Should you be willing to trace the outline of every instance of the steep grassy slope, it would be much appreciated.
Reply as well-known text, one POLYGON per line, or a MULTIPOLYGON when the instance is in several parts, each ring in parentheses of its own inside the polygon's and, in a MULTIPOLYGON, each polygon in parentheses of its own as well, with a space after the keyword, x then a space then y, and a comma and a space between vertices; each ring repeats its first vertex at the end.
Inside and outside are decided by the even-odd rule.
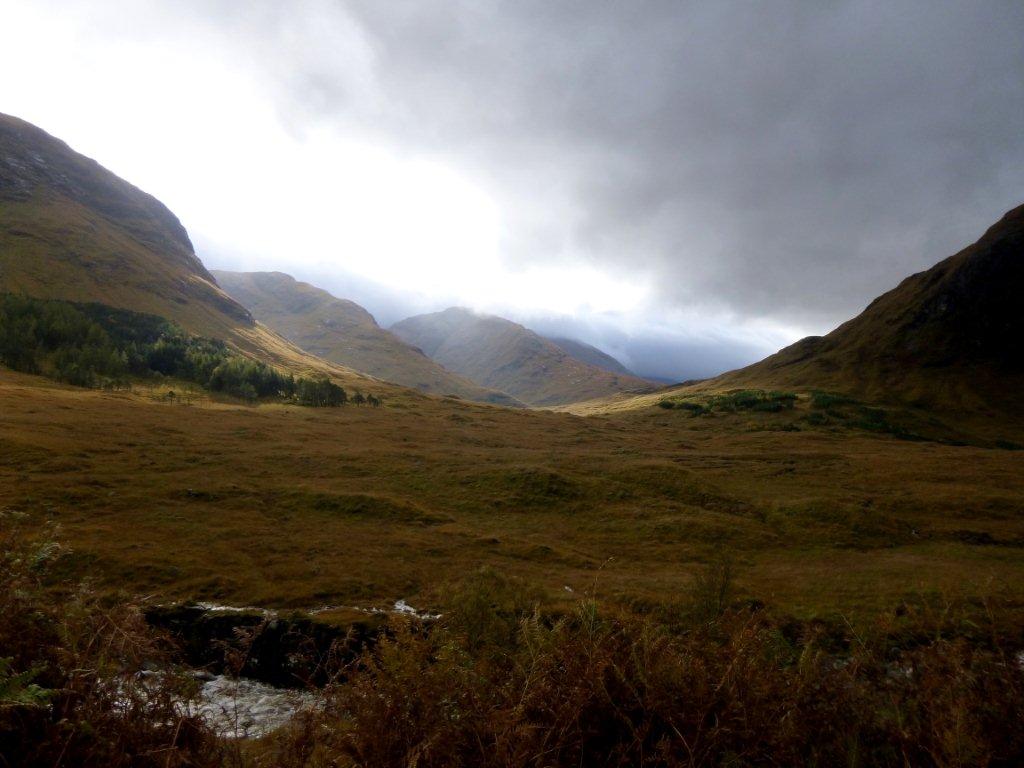
POLYGON ((906 278, 899 286, 873 301, 864 312, 823 337, 808 337, 755 365, 721 376, 708 385, 718 388, 756 386, 763 387, 832 389, 875 400, 914 403, 930 407, 1014 410, 1021 413, 1024 388, 1024 317, 1019 304, 1024 288, 1024 205, 1011 210, 977 242, 925 271, 906 278))
POLYGON ((463 308, 451 308, 442 312, 407 318, 390 329, 398 336, 421 350, 446 368, 463 375, 481 385, 507 392, 525 403, 536 406, 551 406, 595 398, 621 391, 642 391, 651 389, 650 383, 633 376, 612 373, 579 360, 552 342, 515 323, 498 317, 477 314, 463 308))
POLYGON ((346 368, 321 362, 256 322, 248 311, 226 294, 196 256, 184 227, 163 204, 33 125, 11 116, 0 115, 0 291, 25 294, 37 298, 99 303, 167 318, 194 334, 224 340, 241 351, 297 373, 319 369, 356 386, 364 379, 346 368))
POLYGON ((261 272, 251 273, 213 271, 218 283, 261 322, 311 354, 391 382, 433 394, 452 395, 477 401, 508 405, 522 405, 504 393, 485 389, 448 371, 415 348, 378 326, 372 315, 356 303, 335 297, 326 291, 279 272, 261 272))
POLYGON ((39 297, 98 302, 172 318, 193 332, 211 335, 253 325, 251 314, 220 290, 195 254, 185 230, 175 216, 156 199, 125 182, 32 125, 8 116, 0 116, 0 279, 5 290, 39 297))
POLYGON ((628 376, 635 375, 619 361, 610 355, 591 345, 577 340, 558 337, 546 337, 554 344, 578 360, 610 372, 628 376))

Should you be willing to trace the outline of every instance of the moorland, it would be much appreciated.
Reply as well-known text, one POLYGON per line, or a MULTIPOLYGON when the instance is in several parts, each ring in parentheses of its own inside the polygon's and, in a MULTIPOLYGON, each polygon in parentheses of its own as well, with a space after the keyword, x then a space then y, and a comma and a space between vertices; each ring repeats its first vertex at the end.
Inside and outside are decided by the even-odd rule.
POLYGON ((806 339, 748 368, 702 382, 663 387, 597 366, 511 322, 453 311, 441 314, 449 365, 430 358, 439 318, 413 318, 403 343, 357 306, 280 275, 260 285, 261 312, 252 312, 202 265, 180 223, 162 204, 28 123, 0 118, 0 764, 120 766, 1019 765, 1024 752, 1024 431, 1019 294, 1024 251, 1024 207, 1010 212, 974 245, 909 279, 827 336, 806 339), (308 688, 313 703, 267 730, 245 731, 237 692, 224 706, 231 726, 210 717, 207 684, 252 675, 260 657, 277 659, 273 683, 308 688), (487 338, 503 349, 486 364, 487 338), (207 640, 199 661, 185 649, 207 640))

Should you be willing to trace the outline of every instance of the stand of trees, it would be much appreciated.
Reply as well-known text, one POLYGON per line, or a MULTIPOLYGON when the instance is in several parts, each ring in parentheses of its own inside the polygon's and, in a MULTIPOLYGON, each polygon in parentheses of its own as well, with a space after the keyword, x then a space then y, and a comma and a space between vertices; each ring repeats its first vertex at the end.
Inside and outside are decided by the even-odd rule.
POLYGON ((297 385, 295 395, 298 402, 303 405, 318 407, 328 407, 344 405, 348 400, 346 391, 341 387, 332 383, 327 377, 316 379, 300 379, 297 385))
MULTIPOLYGON (((97 304, 83 304, 54 300, 43 300, 12 294, 0 294, 0 363, 16 371, 43 375, 77 386, 119 388, 129 386, 131 379, 163 376, 199 384, 206 389, 250 400, 269 397, 291 398, 300 404, 318 407, 340 406, 348 401, 347 392, 325 377, 309 379, 286 375, 269 366, 233 352, 221 341, 188 335, 184 330, 163 318, 97 304)), ((381 401, 371 395, 370 404, 379 405, 381 401)))

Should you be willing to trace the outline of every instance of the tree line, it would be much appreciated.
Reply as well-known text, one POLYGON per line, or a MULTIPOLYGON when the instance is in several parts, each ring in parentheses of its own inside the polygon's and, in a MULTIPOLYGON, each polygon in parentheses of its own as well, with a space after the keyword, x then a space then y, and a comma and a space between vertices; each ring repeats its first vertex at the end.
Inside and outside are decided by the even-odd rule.
POLYGON ((350 399, 347 392, 324 376, 309 378, 286 375, 264 363, 243 356, 229 349, 222 341, 189 335, 182 328, 160 317, 97 304, 37 299, 15 294, 0 294, 0 363, 16 371, 42 375, 80 387, 128 388, 133 379, 171 378, 194 383, 208 390, 252 401, 262 398, 283 398, 311 407, 335 407, 349 403, 381 406, 380 398, 356 392, 350 399))

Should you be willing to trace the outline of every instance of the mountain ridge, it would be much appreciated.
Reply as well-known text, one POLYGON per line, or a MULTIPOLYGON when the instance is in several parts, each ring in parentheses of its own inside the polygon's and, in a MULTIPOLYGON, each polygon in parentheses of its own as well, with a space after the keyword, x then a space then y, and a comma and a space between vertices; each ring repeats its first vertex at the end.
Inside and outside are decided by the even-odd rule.
POLYGON ((195 252, 181 221, 158 199, 127 182, 42 129, 16 117, 0 113, 0 291, 38 298, 100 304, 166 318, 194 335, 220 339, 241 352, 297 374, 308 372, 324 372, 357 386, 371 379, 342 366, 316 359, 257 322, 246 309, 222 290, 195 252))
POLYGON ((524 405, 506 393, 482 387, 445 369, 422 352, 379 326, 372 314, 355 302, 335 296, 323 289, 281 272, 240 272, 213 270, 212 274, 229 294, 250 310, 257 319, 306 351, 319 357, 390 382, 433 394, 454 396, 480 402, 518 407, 524 405))
POLYGON ((479 314, 464 308, 452 307, 443 311, 410 317, 391 326, 392 332, 447 368, 483 386, 502 390, 530 405, 541 407, 557 406, 623 391, 646 391, 652 388, 650 383, 637 377, 613 373, 577 359, 554 343, 519 324, 493 315, 479 314))
POLYGON ((603 369, 610 372, 630 376, 639 376, 628 368, 613 356, 590 344, 573 338, 544 336, 550 341, 580 361, 603 369))

